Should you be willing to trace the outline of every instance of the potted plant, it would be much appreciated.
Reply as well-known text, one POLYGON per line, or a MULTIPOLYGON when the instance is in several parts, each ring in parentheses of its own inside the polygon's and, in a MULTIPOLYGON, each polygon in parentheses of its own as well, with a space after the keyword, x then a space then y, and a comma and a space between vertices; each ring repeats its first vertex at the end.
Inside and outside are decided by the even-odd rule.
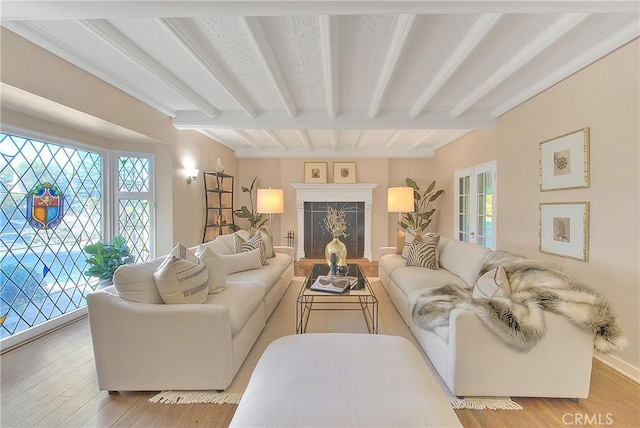
POLYGON ((437 211, 435 208, 429 209, 429 205, 441 196, 445 192, 441 189, 435 191, 436 181, 431 182, 424 192, 420 192, 420 188, 412 178, 406 178, 406 184, 414 189, 414 213, 403 213, 404 221, 400 221, 401 228, 405 230, 408 228, 416 232, 416 234, 422 235, 431 223, 433 214, 437 211))
POLYGON ((120 265, 133 263, 134 259, 130 254, 130 249, 126 244, 126 240, 121 236, 117 236, 113 238, 111 243, 107 243, 99 242, 85 246, 83 250, 90 256, 86 261, 90 267, 83 273, 90 277, 96 277, 100 279, 99 285, 110 285, 115 271, 120 265))
POLYGON ((241 186, 242 193, 249 193, 250 209, 245 206, 241 206, 241 208, 233 212, 234 215, 239 218, 247 219, 249 222, 251 230, 257 230, 267 222, 268 218, 267 214, 256 213, 254 204, 253 199, 253 191, 256 183, 257 177, 255 177, 251 183, 250 187, 241 186))

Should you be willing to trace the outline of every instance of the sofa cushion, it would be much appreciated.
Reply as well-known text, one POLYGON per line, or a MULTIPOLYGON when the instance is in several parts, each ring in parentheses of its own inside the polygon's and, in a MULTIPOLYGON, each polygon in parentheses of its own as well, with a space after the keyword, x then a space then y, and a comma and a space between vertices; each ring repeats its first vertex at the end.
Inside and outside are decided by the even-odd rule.
POLYGON ((279 266, 283 269, 291 264, 292 260, 290 255, 282 253, 274 253, 274 256, 267 261, 269 266, 270 265, 279 266))
POLYGON ((391 275, 391 279, 404 294, 408 295, 415 290, 430 288, 435 288, 452 283, 465 287, 470 288, 463 280, 444 269, 432 270, 419 267, 405 267, 394 270, 391 275))
POLYGON ((172 254, 167 256, 163 262, 153 274, 158 291, 165 304, 205 303, 209 289, 208 280, 208 274, 206 266, 196 258, 197 263, 192 263, 191 261, 179 258, 172 254))
POLYGON ((463 279, 469 288, 474 285, 486 256, 491 250, 481 245, 450 239, 442 246, 439 256, 440 266, 445 269, 463 279))
POLYGON ((113 283, 118 295, 124 299, 130 301, 142 303, 160 304, 164 303, 157 289, 153 275, 155 271, 162 263, 166 257, 162 257, 150 261, 124 265, 118 267, 113 276, 113 283))
POLYGON ((227 275, 227 284, 234 282, 250 282, 258 285, 263 289, 265 294, 278 280, 284 268, 275 264, 260 267, 259 269, 248 270, 227 275))
POLYGON ((239 272, 261 268, 262 267, 259 248, 252 250, 236 254, 220 255, 225 262, 227 276, 239 272))
POLYGON ((504 269, 500 266, 497 267, 486 272, 486 273, 479 277, 474 286, 472 296, 477 299, 480 298, 503 297, 509 297, 511 293, 508 277, 504 269))
POLYGON ((401 268, 406 266, 406 260, 402 258, 399 254, 386 254, 379 258, 379 269, 382 269, 390 276, 395 269, 401 268))
POLYGON ((244 282, 231 283, 221 292, 217 294, 209 294, 206 300, 207 304, 213 303, 225 306, 229 309, 229 313, 231 328, 231 334, 234 335, 240 330, 261 303, 264 297, 264 290, 256 284, 244 282))
POLYGON ((440 239, 440 235, 432 235, 430 234, 423 238, 419 236, 412 241, 409 247, 409 252, 407 258, 407 266, 414 266, 432 269, 438 269, 439 267, 437 249, 438 243, 440 239))
POLYGON ((251 235, 250 233, 244 230, 239 230, 231 234, 225 234, 217 236, 214 242, 219 242, 225 245, 228 250, 226 254, 230 254, 234 253, 234 239, 235 235, 240 235, 243 239, 248 240, 251 235))
POLYGON ((199 245, 195 253, 196 257, 206 265, 208 274, 209 293, 215 293, 221 288, 225 286, 227 274, 226 267, 226 263, 222 256, 214 251, 209 247, 199 245))
POLYGON ((259 232, 256 232, 255 234, 246 239, 238 234, 234 234, 234 250, 235 254, 250 251, 255 249, 259 250, 261 265, 266 265, 266 252, 265 245, 263 241, 259 232))

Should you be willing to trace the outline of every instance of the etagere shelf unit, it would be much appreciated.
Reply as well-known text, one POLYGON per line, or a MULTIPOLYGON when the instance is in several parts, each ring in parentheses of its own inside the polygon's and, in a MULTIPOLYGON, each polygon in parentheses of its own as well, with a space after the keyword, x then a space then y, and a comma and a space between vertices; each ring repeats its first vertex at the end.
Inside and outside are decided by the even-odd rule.
POLYGON ((235 230, 235 224, 233 212, 234 190, 234 177, 227 174, 216 172, 203 172, 206 209, 205 224, 202 242, 207 242, 222 234, 231 233, 235 230))

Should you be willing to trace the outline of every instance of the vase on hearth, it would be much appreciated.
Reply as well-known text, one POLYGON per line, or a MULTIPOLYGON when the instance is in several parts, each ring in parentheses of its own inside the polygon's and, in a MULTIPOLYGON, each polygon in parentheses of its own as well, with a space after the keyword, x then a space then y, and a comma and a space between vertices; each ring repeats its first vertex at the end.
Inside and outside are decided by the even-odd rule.
POLYGON ((338 274, 346 274, 347 266, 347 249, 345 244, 340 241, 338 237, 334 237, 325 247, 325 254, 326 260, 328 265, 331 266, 331 254, 336 254, 336 264, 337 268, 336 270, 338 274))

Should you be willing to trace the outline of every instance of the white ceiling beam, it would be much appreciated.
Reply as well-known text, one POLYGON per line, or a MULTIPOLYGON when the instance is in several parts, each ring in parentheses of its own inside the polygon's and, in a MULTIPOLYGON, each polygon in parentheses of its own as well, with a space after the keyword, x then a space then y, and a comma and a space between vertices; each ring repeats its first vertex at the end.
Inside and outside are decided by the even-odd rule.
POLYGON ((434 152, 439 149, 443 147, 468 134, 474 130, 472 129, 464 129, 457 132, 447 135, 447 137, 442 139, 437 143, 430 146, 434 152))
POLYGON ((309 135, 307 131, 303 129, 298 129, 298 133, 302 140, 307 150, 311 151, 315 149, 314 148, 309 135))
POLYGON ((369 109, 369 117, 374 118, 379 114, 382 102, 388 89, 389 84, 403 52, 416 19, 416 15, 401 14, 398 18, 394 32, 386 54, 378 80, 374 91, 369 109))
POLYGON ((548 72, 543 79, 536 82, 494 108, 489 114, 493 117, 498 117, 527 100, 531 98, 578 71, 623 45, 640 36, 640 28, 637 21, 628 25, 607 38, 597 43, 591 48, 563 65, 559 68, 548 72))
POLYGON ((381 148, 385 150, 392 146, 401 135, 400 131, 398 130, 393 130, 388 136, 381 148))
POLYGON ((284 112, 265 112, 256 118, 250 118, 242 112, 223 111, 215 118, 210 118, 198 110, 178 111, 172 122, 177 129, 198 129, 202 128, 219 129, 235 128, 240 129, 367 129, 463 129, 475 128, 480 129, 492 129, 497 122, 496 118, 490 117, 488 112, 469 112, 453 119, 447 111, 437 112, 428 112, 415 119, 408 117, 405 111, 384 111, 374 119, 370 118, 364 111, 345 111, 334 119, 321 112, 300 112, 296 118, 292 118, 284 112))
POLYGON ((188 25, 181 19, 163 19, 159 21, 162 25, 183 47, 206 72, 214 80, 232 97, 249 116, 255 117, 259 114, 253 101, 242 89, 238 87, 222 68, 212 59, 212 55, 207 47, 207 42, 197 31, 192 31, 188 25))
POLYGON ((246 27, 248 36, 264 66, 275 86, 288 114, 292 117, 297 116, 298 110, 280 65, 272 48, 269 42, 259 18, 249 17, 241 17, 240 21, 246 27))
POLYGON ((408 150, 411 151, 416 149, 429 139, 434 134, 439 131, 437 130, 427 130, 414 142, 409 146, 408 150))
POLYGON ((359 131, 358 129, 358 133, 356 138, 355 149, 362 149, 366 143, 367 136, 369 131, 360 129, 359 131))
POLYGON ((638 13, 638 0, 587 0, 565 1, 533 0, 524 1, 464 0, 426 0, 422 1, 404 0, 371 1, 351 0, 334 1, 328 0, 302 1, 293 2, 285 1, 227 0, 190 1, 185 8, 185 1, 177 0, 170 1, 162 0, 134 1, 108 0, 56 1, 44 0, 38 1, 2 0, 2 20, 31 20, 149 18, 220 16, 294 16, 328 14, 336 16, 341 15, 379 15, 399 13, 428 14, 534 13, 543 14, 579 12, 590 13, 638 13))
POLYGON ((330 141, 331 149, 336 151, 339 149, 340 131, 338 130, 331 130, 330 133, 330 141))
POLYGON ((3 26, 23 37, 41 46, 58 56, 92 74, 119 89, 127 93, 163 113, 171 117, 175 117, 177 111, 164 102, 135 85, 128 80, 123 78, 66 44, 61 42, 32 23, 28 22, 19 22, 3 22, 3 26))
POLYGON ((320 34, 322 55, 324 76, 327 109, 330 117, 336 118, 338 110, 338 43, 337 24, 334 19, 327 15, 323 15, 319 17, 320 25, 320 34))
POLYGON ((218 116, 218 110, 179 78, 128 38, 110 23, 104 20, 86 21, 82 20, 77 22, 92 33, 146 70, 195 105, 212 118, 218 116))
POLYGON ((255 149, 262 150, 263 148, 260 144, 255 141, 245 130, 239 129, 230 129, 229 131, 236 136, 241 139, 255 149))
POLYGON ((503 15, 500 14, 483 14, 478 19, 473 26, 467 33, 463 40, 449 57, 411 108, 409 114, 414 119, 422 113, 431 99, 446 83, 452 75, 462 64, 484 38, 495 26, 503 15))
MULTIPOLYGON (((242 148, 235 150, 235 156, 240 159, 293 158, 316 159, 323 161, 337 156, 329 147, 312 151, 307 151, 301 148, 284 151, 280 150, 265 150, 259 151, 246 148, 242 148)), ((365 151, 352 149, 344 149, 340 151, 340 157, 345 159, 382 158, 402 158, 423 159, 432 158, 434 154, 434 150, 430 147, 409 152, 402 150, 385 150, 378 148, 372 148, 365 151)))
POLYGON ((284 150, 288 149, 288 148, 281 140, 274 131, 265 129, 263 132, 280 148, 284 150))
POLYGON ((237 145, 228 143, 223 139, 208 130, 204 129, 198 129, 196 131, 218 143, 219 143, 232 150, 236 150, 236 146, 237 145))
POLYGON ((452 117, 457 117, 466 111, 473 105, 504 81, 572 29, 587 18, 588 14, 576 14, 572 13, 563 15, 537 37, 529 43, 520 51, 507 62, 504 64, 459 103, 451 109, 450 113, 452 117))

